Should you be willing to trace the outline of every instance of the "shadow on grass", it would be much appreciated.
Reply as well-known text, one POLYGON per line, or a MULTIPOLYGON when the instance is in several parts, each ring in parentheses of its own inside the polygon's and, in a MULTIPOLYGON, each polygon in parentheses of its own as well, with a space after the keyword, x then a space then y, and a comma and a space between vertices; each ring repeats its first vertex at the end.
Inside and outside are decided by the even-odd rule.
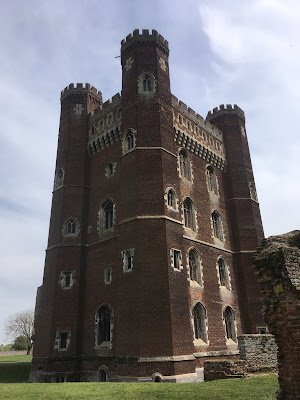
POLYGON ((28 382, 29 375, 31 364, 30 362, 0 362, 0 383, 19 383, 28 382))

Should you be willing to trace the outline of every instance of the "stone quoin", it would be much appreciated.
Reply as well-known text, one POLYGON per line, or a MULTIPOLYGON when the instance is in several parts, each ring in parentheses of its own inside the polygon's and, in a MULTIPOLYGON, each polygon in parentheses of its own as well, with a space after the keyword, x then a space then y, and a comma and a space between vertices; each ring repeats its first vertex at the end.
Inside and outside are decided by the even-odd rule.
POLYGON ((169 44, 157 31, 135 30, 121 42, 122 92, 103 103, 101 92, 88 84, 71 84, 61 92, 61 113, 51 216, 43 283, 38 289, 35 315, 36 335, 30 380, 34 382, 87 381, 158 381, 189 382, 202 380, 204 362, 218 358, 230 361, 240 358, 237 336, 267 332, 260 311, 260 290, 251 262, 251 257, 264 237, 247 139, 244 112, 236 105, 223 105, 210 111, 205 119, 171 94, 169 71, 169 44))

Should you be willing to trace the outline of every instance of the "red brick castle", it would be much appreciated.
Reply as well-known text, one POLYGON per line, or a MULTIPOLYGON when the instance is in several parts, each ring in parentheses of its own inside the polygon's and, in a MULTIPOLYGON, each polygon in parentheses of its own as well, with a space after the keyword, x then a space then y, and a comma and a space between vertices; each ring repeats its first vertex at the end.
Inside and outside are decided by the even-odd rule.
POLYGON ((263 238, 263 232, 246 134, 244 113, 238 106, 224 105, 214 109, 204 119, 171 94, 168 57, 169 53, 168 43, 157 31, 136 30, 121 42, 122 93, 103 103, 101 93, 88 84, 71 84, 61 92, 61 116, 51 217, 43 283, 38 290, 36 309, 36 334, 31 380, 36 382, 83 381, 198 381, 203 379, 203 362, 211 358, 239 358, 238 335, 263 332, 265 327, 260 314, 259 289, 251 262, 251 256, 263 238))

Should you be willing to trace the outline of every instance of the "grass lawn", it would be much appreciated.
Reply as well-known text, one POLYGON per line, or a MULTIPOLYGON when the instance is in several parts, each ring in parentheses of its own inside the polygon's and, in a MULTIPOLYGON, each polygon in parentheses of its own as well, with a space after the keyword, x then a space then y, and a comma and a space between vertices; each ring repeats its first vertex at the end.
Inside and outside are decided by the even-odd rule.
MULTIPOLYGON (((28 382, 29 372, 30 372, 31 362, 3 362, 5 363, 0 362, 0 383, 28 382)), ((1 388, 0 391, 1 393, 1 388)))
POLYGON ((0 384, 0 400, 24 399, 25 400, 73 400, 71 399, 83 400, 158 400, 162 399, 167 400, 275 400, 275 392, 278 388, 277 377, 275 374, 245 379, 240 379, 220 380, 211 382, 188 384, 156 383, 72 383, 46 384, 0 384))
POLYGON ((32 355, 14 355, 12 356, 0 356, 0 364, 4 362, 31 362, 32 358, 32 355))

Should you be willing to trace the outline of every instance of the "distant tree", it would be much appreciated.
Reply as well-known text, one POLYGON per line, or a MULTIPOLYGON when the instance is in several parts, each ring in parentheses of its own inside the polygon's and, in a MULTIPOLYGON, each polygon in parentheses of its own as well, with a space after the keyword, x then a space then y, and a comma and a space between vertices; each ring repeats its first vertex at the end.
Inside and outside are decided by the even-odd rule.
POLYGON ((22 336, 24 335, 16 337, 12 346, 12 350, 17 350, 15 351, 22 350, 27 350, 28 348, 28 342, 26 336, 22 336))
POLYGON ((12 344, 7 344, 5 345, 1 344, 0 347, 0 351, 10 351, 12 348, 12 344))
POLYGON ((7 320, 5 328, 7 336, 15 338, 19 336, 25 336, 27 341, 27 354, 31 353, 33 345, 34 325, 34 313, 31 309, 27 311, 23 311, 12 316, 7 320))

